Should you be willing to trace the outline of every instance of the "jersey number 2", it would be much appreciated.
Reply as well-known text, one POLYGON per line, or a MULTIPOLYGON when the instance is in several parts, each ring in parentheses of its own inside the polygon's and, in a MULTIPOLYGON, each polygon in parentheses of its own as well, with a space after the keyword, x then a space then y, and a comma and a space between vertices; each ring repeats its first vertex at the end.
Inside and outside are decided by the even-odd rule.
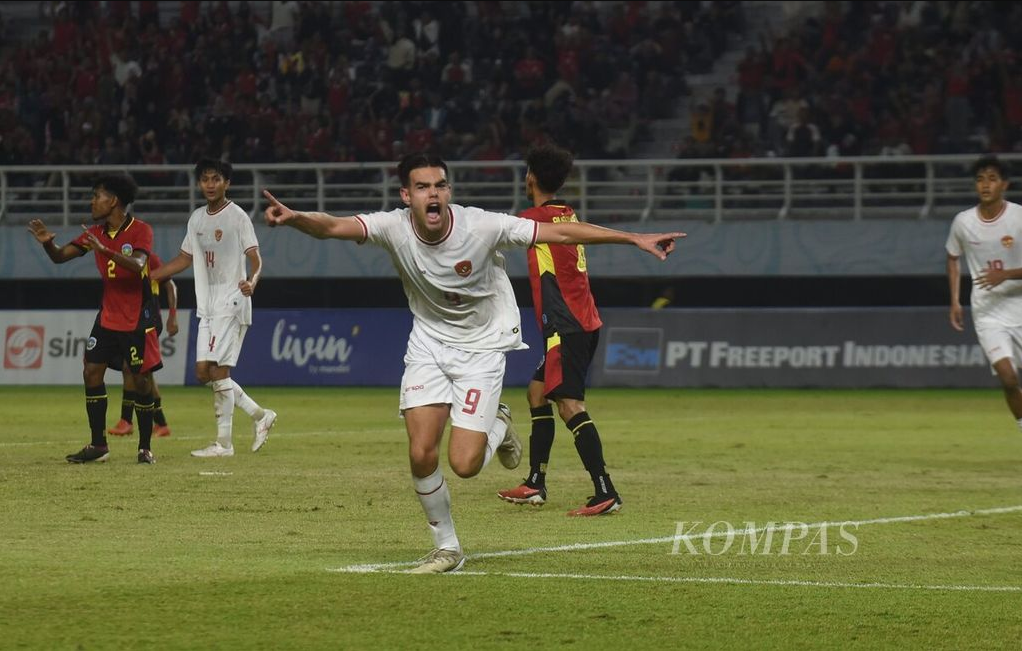
POLYGON ((116 278, 116 263, 114 260, 110 259, 107 264, 107 274, 109 278, 116 278))

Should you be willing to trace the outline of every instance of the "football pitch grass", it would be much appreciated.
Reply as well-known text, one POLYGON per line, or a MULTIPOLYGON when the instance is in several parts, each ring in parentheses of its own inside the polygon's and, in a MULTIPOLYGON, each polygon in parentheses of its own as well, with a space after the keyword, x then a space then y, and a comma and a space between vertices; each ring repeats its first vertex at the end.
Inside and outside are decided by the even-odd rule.
MULTIPOLYGON (((155 467, 135 464, 135 440, 111 438, 111 460, 102 464, 70 466, 62 458, 87 442, 81 387, 21 387, 0 389, 0 647, 54 649, 155 648, 257 649, 666 648, 1016 648, 1022 637, 1022 441, 996 389, 980 391, 814 391, 592 390, 587 400, 625 506, 618 515, 584 519, 565 517, 592 492, 566 429, 559 423, 548 475, 549 501, 541 508, 506 505, 494 493, 520 483, 528 464, 509 472, 495 462, 472 480, 449 477, 458 532, 469 558, 461 574, 417 577, 399 572, 433 546, 407 470, 407 446, 395 389, 248 388, 254 399, 280 413, 265 449, 253 455, 248 417, 235 412, 235 458, 195 460, 187 453, 214 440, 210 392, 204 388, 164 388, 164 404, 174 435, 154 441, 155 467)), ((529 433, 523 388, 504 391, 525 442, 529 433)), ((119 409, 119 389, 111 386, 110 425, 119 409)))

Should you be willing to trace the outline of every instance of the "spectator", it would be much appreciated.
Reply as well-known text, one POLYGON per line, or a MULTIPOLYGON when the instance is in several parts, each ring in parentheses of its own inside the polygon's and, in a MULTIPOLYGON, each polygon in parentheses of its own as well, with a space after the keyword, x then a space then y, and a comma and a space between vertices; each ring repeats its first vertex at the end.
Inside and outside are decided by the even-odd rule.
POLYGON ((800 112, 808 107, 808 103, 800 97, 796 89, 790 87, 786 92, 784 98, 778 100, 773 106, 770 113, 770 140, 777 152, 783 150, 783 144, 790 129, 797 123, 800 112))
POLYGON ((413 22, 413 28, 418 56, 422 57, 430 55, 439 59, 440 53, 439 45, 441 26, 429 9, 423 8, 419 16, 413 22))
POLYGON ((808 108, 800 108, 796 122, 790 126, 786 136, 786 155, 792 157, 812 157, 820 154, 821 144, 821 136, 818 126, 810 120, 810 113, 808 108))
MULTIPOLYGON (((644 119, 670 116, 686 64, 676 34, 686 22, 722 41, 721 10, 677 5, 658 7, 654 21, 646 3, 577 3, 575 7, 515 4, 275 2, 262 17, 254 13, 248 3, 201 3, 184 1, 171 25, 160 25, 157 3, 59 3, 48 34, 20 42, 0 64, 0 109, 7 106, 12 119, 0 121, 4 157, 26 162, 116 160, 132 165, 157 154, 168 160, 184 160, 206 154, 291 161, 310 157, 302 148, 312 142, 320 159, 326 146, 350 159, 360 150, 373 157, 395 146, 394 134, 426 133, 414 126, 420 114, 436 148, 456 151, 487 150, 489 156, 511 157, 528 143, 556 133, 573 140, 578 151, 608 156, 608 123, 629 128, 639 115, 644 119), (357 146, 355 121, 371 105, 373 129, 357 146), (91 100, 91 109, 69 121, 62 108, 91 100), (153 131, 157 150, 144 152, 142 135, 153 131), (378 118, 385 118, 387 138, 380 139, 378 118), (329 128, 321 130, 319 116, 329 113, 329 128), (542 54, 529 43, 552 43, 542 54)), ((628 128, 617 147, 627 147, 636 130, 628 128)))

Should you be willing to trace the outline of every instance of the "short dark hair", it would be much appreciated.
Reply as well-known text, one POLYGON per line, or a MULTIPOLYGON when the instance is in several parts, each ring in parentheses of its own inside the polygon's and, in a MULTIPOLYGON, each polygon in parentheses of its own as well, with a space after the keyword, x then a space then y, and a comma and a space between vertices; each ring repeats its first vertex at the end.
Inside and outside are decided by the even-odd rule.
POLYGON ((134 202, 137 196, 138 190, 137 184, 131 176, 125 173, 121 174, 116 174, 103 175, 96 177, 93 182, 92 190, 101 189, 113 195, 117 198, 123 209, 127 210, 128 206, 134 202))
POLYGON ((527 168, 532 174, 541 190, 547 193, 555 193, 562 187, 571 171, 573 163, 573 156, 571 152, 551 144, 546 144, 532 147, 526 157, 527 168))
POLYGON ((202 158, 195 165, 194 171, 197 181, 206 171, 214 171, 227 181, 231 181, 232 169, 232 165, 228 162, 217 159, 209 158, 202 158))
POLYGON ((984 155, 975 162, 972 167, 973 176, 979 175, 982 170, 989 168, 995 169, 1002 180, 1008 180, 1010 175, 1010 167, 1008 163, 999 159, 996 155, 984 155))
POLYGON ((434 167, 443 169, 446 177, 448 170, 447 164, 437 155, 426 153, 412 153, 403 157, 399 163, 397 169, 399 179, 402 187, 408 188, 410 184, 410 173, 416 169, 430 167, 434 167))

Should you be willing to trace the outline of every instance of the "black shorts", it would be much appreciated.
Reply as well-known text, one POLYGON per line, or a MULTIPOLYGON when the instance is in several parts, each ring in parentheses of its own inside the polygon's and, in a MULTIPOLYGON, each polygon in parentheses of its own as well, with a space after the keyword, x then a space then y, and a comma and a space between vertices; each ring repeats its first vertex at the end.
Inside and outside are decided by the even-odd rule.
POLYGON ((101 326, 97 318, 87 343, 84 358, 87 363, 104 364, 114 370, 122 370, 126 362, 132 373, 144 373, 159 370, 163 366, 159 347, 159 343, 155 328, 141 329, 126 332, 110 330, 101 326))
POLYGON ((552 400, 563 398, 584 400, 586 377, 599 342, 599 329, 592 332, 585 332, 557 335, 546 339, 546 352, 532 379, 545 384, 545 397, 552 400))

